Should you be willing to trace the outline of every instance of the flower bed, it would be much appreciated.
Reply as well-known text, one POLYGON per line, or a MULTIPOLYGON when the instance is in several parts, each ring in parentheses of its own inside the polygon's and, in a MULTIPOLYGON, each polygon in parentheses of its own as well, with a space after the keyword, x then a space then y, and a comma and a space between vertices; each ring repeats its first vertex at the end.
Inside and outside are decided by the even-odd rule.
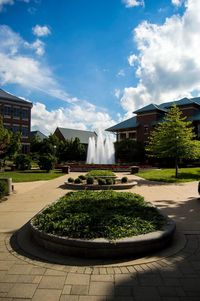
POLYGON ((157 209, 146 203, 140 195, 129 193, 119 193, 112 191, 90 192, 86 191, 82 192, 70 193, 45 209, 33 218, 31 222, 31 227, 34 238, 41 245, 56 252, 63 253, 68 255, 95 258, 108 258, 128 256, 133 256, 156 250, 167 245, 171 241, 175 228, 175 224, 171 221, 161 215, 157 209))

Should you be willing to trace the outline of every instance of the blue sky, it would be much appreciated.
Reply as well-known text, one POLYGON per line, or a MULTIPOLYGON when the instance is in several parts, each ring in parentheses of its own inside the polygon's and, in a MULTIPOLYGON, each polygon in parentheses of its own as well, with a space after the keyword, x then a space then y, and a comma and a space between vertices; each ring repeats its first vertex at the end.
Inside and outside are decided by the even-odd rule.
POLYGON ((200 42, 200 37, 198 33, 200 5, 198 0, 87 0, 0 0, 0 85, 3 89, 33 102, 32 119, 32 127, 47 133, 54 131, 57 126, 84 129, 104 129, 134 115, 131 113, 136 109, 151 102, 159 103, 176 99, 186 96, 190 97, 199 95, 200 86, 198 53, 200 42))

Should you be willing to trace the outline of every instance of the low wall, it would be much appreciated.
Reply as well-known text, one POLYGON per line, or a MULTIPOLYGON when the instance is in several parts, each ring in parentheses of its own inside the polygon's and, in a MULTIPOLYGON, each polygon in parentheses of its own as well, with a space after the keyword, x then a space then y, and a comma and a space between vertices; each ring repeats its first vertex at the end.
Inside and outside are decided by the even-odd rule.
POLYGON ((140 256, 147 254, 151 252, 159 250, 169 245, 172 240, 175 230, 176 226, 174 221, 169 219, 166 225, 163 230, 158 231, 143 235, 111 241, 101 238, 103 239, 86 240, 88 239, 75 239, 56 236, 51 234, 47 234, 39 230, 30 223, 31 227, 31 231, 34 239, 39 245, 49 250, 69 256, 81 257, 88 258, 118 258, 140 256))

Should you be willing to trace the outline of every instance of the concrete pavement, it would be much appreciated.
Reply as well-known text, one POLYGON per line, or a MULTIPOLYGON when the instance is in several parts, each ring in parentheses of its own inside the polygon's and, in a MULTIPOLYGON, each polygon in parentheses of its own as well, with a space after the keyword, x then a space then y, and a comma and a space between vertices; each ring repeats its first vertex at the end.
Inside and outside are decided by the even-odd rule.
MULTIPOLYGON (((200 204, 197 191, 197 182, 182 184, 165 184, 145 181, 132 175, 128 176, 138 180, 138 185, 130 191, 144 195, 146 200, 151 202, 177 221, 177 235, 173 245, 166 250, 141 259, 114 262, 86 261, 73 258, 64 258, 62 264, 52 263, 56 256, 38 248, 30 240, 23 251, 13 233, 22 226, 41 209, 67 192, 62 185, 68 175, 53 180, 20 184, 15 184, 16 193, 9 197, 7 201, 0 203, 0 300, 58 300, 62 301, 67 300, 74 301, 121 300, 125 301, 134 300, 191 301, 200 301, 200 226, 199 222, 200 204), (43 252, 43 259, 38 258, 41 252, 43 252), (25 252, 32 249, 32 254, 25 252)), ((20 236, 21 246, 26 245, 26 233, 20 236)), ((72 173, 68 176, 78 176, 72 173)))

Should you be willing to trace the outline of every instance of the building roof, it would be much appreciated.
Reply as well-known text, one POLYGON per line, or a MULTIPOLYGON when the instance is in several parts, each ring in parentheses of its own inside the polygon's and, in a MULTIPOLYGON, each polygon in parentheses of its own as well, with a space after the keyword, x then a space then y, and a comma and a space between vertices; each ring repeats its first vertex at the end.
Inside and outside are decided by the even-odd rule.
POLYGON ((136 116, 132 117, 113 126, 107 129, 106 130, 106 131, 110 131, 114 132, 120 129, 133 128, 137 127, 138 126, 136 118, 136 116))
POLYGON ((3 99, 1 100, 6 100, 11 101, 18 102, 26 104, 30 104, 32 107, 32 103, 28 101, 24 100, 21 98, 15 96, 1 89, 0 90, 0 100, 3 99))
POLYGON ((190 99, 188 98, 184 98, 177 101, 164 103, 163 103, 158 106, 161 108, 166 109, 170 107, 175 104, 177 106, 181 106, 195 104, 198 106, 200 105, 200 98, 194 98, 190 99))
POLYGON ((133 113, 137 114, 140 113, 152 111, 159 110, 159 111, 163 111, 165 112, 166 110, 155 104, 151 104, 153 103, 150 104, 135 111, 133 113))
POLYGON ((75 139, 76 137, 79 138, 80 142, 80 143, 84 144, 88 144, 89 137, 95 137, 98 135, 95 132, 82 130, 73 129, 65 128, 58 127, 57 130, 59 130, 63 137, 67 140, 75 139))
POLYGON ((37 130, 35 131, 31 131, 30 135, 31 139, 33 136, 37 136, 40 140, 42 140, 48 137, 41 132, 37 130))

